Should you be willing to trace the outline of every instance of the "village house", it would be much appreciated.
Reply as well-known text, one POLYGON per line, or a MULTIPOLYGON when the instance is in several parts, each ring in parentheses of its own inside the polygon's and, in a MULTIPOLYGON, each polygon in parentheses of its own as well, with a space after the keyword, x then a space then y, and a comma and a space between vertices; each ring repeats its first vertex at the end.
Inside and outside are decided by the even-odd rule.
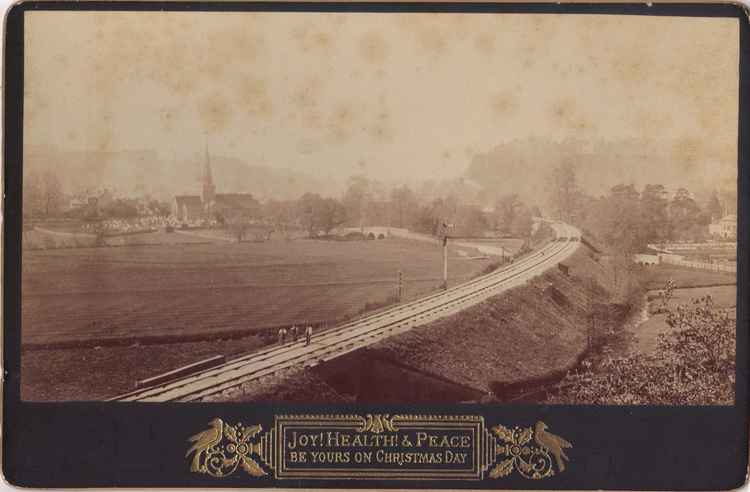
POLYGON ((737 216, 734 214, 729 214, 709 224, 709 234, 712 236, 724 239, 736 238, 737 232, 737 216))

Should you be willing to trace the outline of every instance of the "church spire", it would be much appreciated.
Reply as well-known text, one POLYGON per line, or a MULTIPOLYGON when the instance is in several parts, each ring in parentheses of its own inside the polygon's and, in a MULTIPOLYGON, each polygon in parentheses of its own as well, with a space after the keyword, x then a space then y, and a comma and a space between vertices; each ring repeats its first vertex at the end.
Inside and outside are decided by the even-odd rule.
POLYGON ((203 204, 205 208, 208 208, 215 199, 215 187, 213 183, 211 168, 210 163, 210 158, 207 144, 206 143, 205 152, 205 167, 203 179, 203 204))
POLYGON ((212 179, 212 175, 210 163, 210 157, 207 144, 206 143, 205 150, 205 163, 204 178, 204 182, 212 185, 213 183, 212 179))

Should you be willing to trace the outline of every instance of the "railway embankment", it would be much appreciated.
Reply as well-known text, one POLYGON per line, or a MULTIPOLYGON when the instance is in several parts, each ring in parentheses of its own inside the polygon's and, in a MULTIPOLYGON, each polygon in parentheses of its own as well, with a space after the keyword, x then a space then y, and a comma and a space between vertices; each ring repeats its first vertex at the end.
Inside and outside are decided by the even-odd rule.
POLYGON ((380 359, 397 361, 416 370, 474 388, 484 393, 486 399, 507 400, 538 385, 560 377, 573 368, 590 352, 596 349, 601 336, 622 325, 635 306, 639 297, 639 285, 624 271, 619 271, 614 262, 587 247, 582 247, 559 269, 549 271, 526 284, 453 316, 383 341, 371 348, 380 359))
POLYGON ((507 401, 535 387, 560 378, 598 347, 597 340, 626 323, 626 319, 637 310, 637 304, 642 295, 637 281, 611 259, 585 245, 562 264, 527 283, 453 315, 389 338, 367 347, 312 368, 297 370, 264 387, 262 394, 242 395, 241 400, 282 400, 303 398, 308 401, 320 401, 317 395, 349 401, 389 403, 507 401), (289 390, 293 387, 303 389, 302 394, 289 390))

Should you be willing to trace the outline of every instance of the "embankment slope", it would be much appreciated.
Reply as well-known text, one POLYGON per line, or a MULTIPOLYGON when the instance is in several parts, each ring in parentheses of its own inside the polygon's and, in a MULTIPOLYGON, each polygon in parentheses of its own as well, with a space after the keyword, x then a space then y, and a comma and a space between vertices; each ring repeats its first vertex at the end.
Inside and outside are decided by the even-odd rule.
POLYGON ((558 270, 551 270, 524 285, 457 314, 380 342, 371 348, 383 358, 396 360, 422 371, 488 392, 498 383, 514 383, 541 378, 572 368, 587 349, 588 331, 593 322, 600 326, 605 323, 608 310, 600 308, 618 302, 622 288, 614 282, 615 272, 607 261, 599 259, 586 247, 582 247, 564 264, 569 267, 568 276, 558 270), (590 314, 596 307, 600 319, 593 321, 590 314))

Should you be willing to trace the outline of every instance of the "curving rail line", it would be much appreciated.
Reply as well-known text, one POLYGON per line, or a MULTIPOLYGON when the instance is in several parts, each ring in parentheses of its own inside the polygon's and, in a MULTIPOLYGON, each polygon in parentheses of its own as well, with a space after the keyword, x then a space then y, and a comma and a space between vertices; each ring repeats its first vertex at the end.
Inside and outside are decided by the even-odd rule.
POLYGON ((455 313, 508 289, 520 285, 570 256, 580 244, 580 231, 569 225, 558 222, 550 222, 558 238, 538 251, 506 267, 434 294, 362 317, 313 336, 311 344, 306 346, 304 340, 262 350, 234 359, 216 367, 153 387, 142 389, 116 397, 115 401, 162 402, 167 401, 195 401, 203 398, 295 366, 314 366, 415 327, 455 313))

